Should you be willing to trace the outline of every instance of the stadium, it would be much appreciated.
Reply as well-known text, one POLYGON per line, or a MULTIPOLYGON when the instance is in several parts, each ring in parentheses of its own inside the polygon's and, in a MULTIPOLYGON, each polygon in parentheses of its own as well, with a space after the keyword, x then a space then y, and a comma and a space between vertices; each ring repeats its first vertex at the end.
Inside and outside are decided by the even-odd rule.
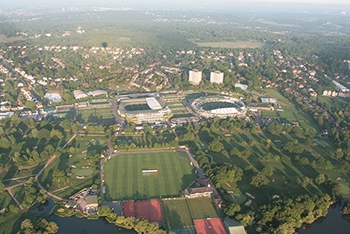
POLYGON ((161 98, 153 94, 144 95, 140 94, 141 95, 131 95, 124 97, 118 99, 118 113, 123 117, 124 117, 127 122, 131 122, 137 124, 149 123, 151 124, 165 121, 173 116, 173 114, 171 110, 161 98))
POLYGON ((211 96, 209 97, 202 97, 197 99, 192 102, 191 106, 194 111, 199 115, 205 118, 213 118, 217 117, 224 118, 230 116, 241 116, 246 114, 246 109, 244 103, 239 100, 235 98, 224 96, 211 96))

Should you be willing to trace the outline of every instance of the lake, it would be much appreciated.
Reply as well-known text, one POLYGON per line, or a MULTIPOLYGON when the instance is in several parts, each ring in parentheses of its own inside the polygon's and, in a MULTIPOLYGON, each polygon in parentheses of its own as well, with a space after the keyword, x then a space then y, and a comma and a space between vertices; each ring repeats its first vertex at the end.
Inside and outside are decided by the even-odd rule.
POLYGON ((72 217, 68 217, 62 218, 55 215, 51 215, 48 221, 54 221, 59 227, 58 234, 94 234, 98 233, 109 234, 136 234, 136 232, 132 230, 128 230, 119 228, 113 224, 109 223, 104 219, 101 218, 97 220, 89 220, 85 218, 78 218, 74 216, 72 217))
POLYGON ((313 224, 309 225, 306 226, 306 229, 299 229, 298 234, 327 234, 331 233, 342 234, 346 234, 350 233, 350 222, 346 221, 343 217, 342 212, 342 208, 345 201, 345 198, 343 201, 339 202, 336 203, 331 206, 330 207, 327 216, 323 218, 316 220, 313 224))

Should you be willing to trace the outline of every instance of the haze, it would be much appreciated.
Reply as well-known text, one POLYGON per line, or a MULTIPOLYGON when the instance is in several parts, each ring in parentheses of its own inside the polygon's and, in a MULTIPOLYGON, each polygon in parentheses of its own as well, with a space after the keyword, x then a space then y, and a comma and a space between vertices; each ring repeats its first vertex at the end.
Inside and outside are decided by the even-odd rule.
POLYGON ((144 1, 140 0, 122 1, 103 0, 99 1, 93 0, 77 0, 69 1, 71 0, 53 1, 54 2, 43 0, 29 0, 27 1, 15 0, 13 1, 5 1, 0 5, 12 5, 25 6, 48 5, 59 5, 66 6, 70 5, 85 6, 142 6, 154 7, 171 6, 181 7, 186 6, 203 6, 210 7, 208 6, 217 7, 228 6, 239 3, 254 2, 270 3, 274 4, 287 3, 294 3, 298 4, 302 3, 315 4, 338 4, 348 5, 350 1, 344 0, 337 0, 333 1, 329 0, 305 0, 307 1, 299 0, 283 0, 279 1, 273 0, 248 0, 243 2, 234 0, 220 0, 216 1, 206 0, 201 1, 199 0, 189 1, 183 0, 166 2, 159 0, 148 0, 144 1))

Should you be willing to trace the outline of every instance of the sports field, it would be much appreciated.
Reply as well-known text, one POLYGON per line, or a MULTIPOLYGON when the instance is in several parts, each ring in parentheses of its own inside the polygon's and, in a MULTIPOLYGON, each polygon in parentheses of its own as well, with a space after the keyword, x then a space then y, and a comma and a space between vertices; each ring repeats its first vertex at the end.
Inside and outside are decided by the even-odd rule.
POLYGON ((219 217, 214 206, 213 202, 211 198, 198 198, 196 199, 187 199, 187 201, 190 211, 192 218, 195 219, 215 218, 219 217))
POLYGON ((142 152, 119 154, 106 162, 104 170, 104 177, 106 190, 105 197, 106 200, 136 200, 153 198, 179 196, 180 193, 191 183, 197 178, 197 174, 196 174, 193 166, 191 166, 188 158, 180 157, 178 153, 171 151, 157 152, 145 151, 142 152), (156 170, 156 172, 144 173, 143 170, 156 170))
POLYGON ((189 230, 193 230, 194 226, 189 211, 186 201, 183 197, 178 199, 167 199, 162 201, 165 221, 165 225, 167 229, 175 232, 178 233, 180 229, 185 229, 185 230, 182 231, 185 233, 191 233, 191 231, 184 231, 187 229, 189 230))
POLYGON ((84 123, 91 122, 100 122, 98 123, 105 122, 109 122, 114 121, 114 118, 112 113, 111 108, 107 107, 108 108, 79 108, 77 120, 80 122, 86 122, 84 123))

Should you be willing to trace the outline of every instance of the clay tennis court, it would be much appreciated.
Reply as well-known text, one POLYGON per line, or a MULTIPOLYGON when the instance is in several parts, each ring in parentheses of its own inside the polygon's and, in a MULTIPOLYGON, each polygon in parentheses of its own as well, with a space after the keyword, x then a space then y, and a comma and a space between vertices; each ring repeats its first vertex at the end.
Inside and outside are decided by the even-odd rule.
POLYGON ((163 222, 163 217, 161 201, 159 200, 148 200, 144 201, 126 201, 122 204, 124 204, 123 215, 126 216, 132 216, 138 218, 143 218, 151 222, 163 222))
POLYGON ((194 220, 195 227, 198 234, 227 234, 227 232, 225 228, 221 219, 219 218, 207 218, 209 219, 204 219, 194 220))
POLYGON ((135 201, 127 201, 123 203, 123 215, 128 217, 131 216, 135 217, 136 215, 135 205, 135 201))

